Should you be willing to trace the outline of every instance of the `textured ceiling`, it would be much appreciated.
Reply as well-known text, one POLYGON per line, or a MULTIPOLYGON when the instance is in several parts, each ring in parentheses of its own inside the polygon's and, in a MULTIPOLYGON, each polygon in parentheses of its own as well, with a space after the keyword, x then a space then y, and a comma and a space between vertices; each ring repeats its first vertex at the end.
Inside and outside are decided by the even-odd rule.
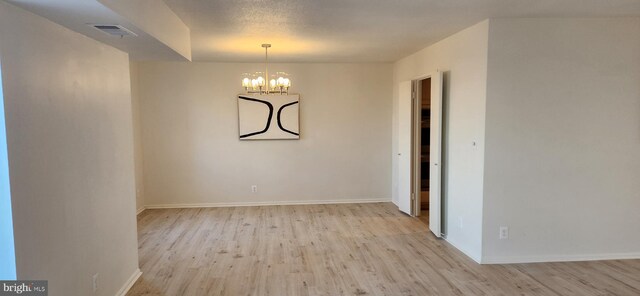
POLYGON ((391 62, 417 51, 471 25, 490 17, 581 17, 640 16, 640 0, 278 0, 274 1, 260 0, 163 0, 191 29, 193 61, 261 61, 264 55, 260 43, 273 43, 269 56, 273 61, 287 62, 391 62))

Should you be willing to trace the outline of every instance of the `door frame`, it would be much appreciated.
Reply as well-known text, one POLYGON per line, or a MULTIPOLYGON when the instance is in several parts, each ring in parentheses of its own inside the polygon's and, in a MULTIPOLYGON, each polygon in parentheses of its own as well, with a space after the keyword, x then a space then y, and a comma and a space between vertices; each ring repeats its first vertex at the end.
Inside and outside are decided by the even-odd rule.
POLYGON ((417 217, 421 215, 421 145, 422 141, 421 132, 421 121, 422 87, 422 80, 430 78, 430 74, 429 76, 412 80, 412 91, 411 142, 411 191, 414 198, 412 201, 411 212, 413 216, 417 217))
POLYGON ((430 149, 431 154, 436 153, 437 155, 431 159, 429 168, 430 174, 430 190, 435 187, 437 193, 430 192, 430 197, 429 214, 430 222, 429 227, 438 238, 445 234, 441 233, 444 228, 443 209, 443 173, 446 164, 443 163, 442 154, 445 134, 444 131, 444 99, 443 95, 444 87, 443 80, 444 78, 441 70, 437 69, 432 73, 417 76, 411 80, 412 84, 411 140, 411 191, 413 199, 411 203, 411 212, 412 216, 419 216, 421 211, 421 190, 420 185, 421 153, 421 130, 422 80, 431 78, 431 99, 437 98, 440 101, 436 104, 431 103, 432 112, 431 120, 434 120, 434 107, 440 110, 435 110, 438 115, 439 124, 435 125, 432 122, 430 134, 431 140, 431 145, 439 145, 438 149, 430 149), (435 177, 434 170, 438 170, 436 183, 431 181, 435 177), (434 126, 438 126, 439 130, 433 130, 434 126), (439 141, 434 141, 434 135, 439 141), (439 211, 434 216, 434 210, 439 211), (441 85, 433 85, 436 83, 441 85))
POLYGON ((432 77, 432 74, 426 74, 412 79, 412 122, 412 128, 411 132, 412 136, 411 151, 411 181, 412 179, 411 187, 412 193, 415 197, 412 203, 412 215, 417 217, 421 215, 421 204, 422 200, 421 195, 421 154, 421 145, 422 141, 421 130, 421 119, 422 97, 422 80, 424 80, 432 77))

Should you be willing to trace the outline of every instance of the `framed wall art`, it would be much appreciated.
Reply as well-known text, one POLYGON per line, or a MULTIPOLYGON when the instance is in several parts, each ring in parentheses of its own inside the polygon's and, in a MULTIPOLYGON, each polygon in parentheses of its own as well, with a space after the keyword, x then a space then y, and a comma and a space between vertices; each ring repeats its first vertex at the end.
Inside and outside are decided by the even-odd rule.
POLYGON ((300 138, 299 131, 299 94, 265 94, 261 95, 253 94, 243 94, 238 96, 239 140, 296 140, 300 138))

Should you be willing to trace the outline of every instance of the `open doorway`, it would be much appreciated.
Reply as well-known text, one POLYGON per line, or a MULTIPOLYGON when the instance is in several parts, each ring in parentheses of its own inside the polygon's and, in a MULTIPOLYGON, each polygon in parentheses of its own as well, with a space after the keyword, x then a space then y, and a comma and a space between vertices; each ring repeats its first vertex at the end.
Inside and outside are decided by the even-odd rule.
POLYGON ((414 189, 419 193, 416 202, 416 214, 425 224, 429 225, 429 212, 430 166, 430 150, 431 128, 431 77, 416 81, 415 84, 417 96, 415 109, 417 110, 416 119, 419 121, 416 127, 417 133, 415 133, 416 151, 416 155, 419 155, 419 162, 416 163, 416 179, 420 180, 417 182, 420 187, 414 189))
POLYGON ((397 205, 399 210, 409 215, 425 218, 429 228, 437 238, 442 236, 442 210, 441 189, 442 167, 441 163, 442 137, 442 72, 438 71, 416 79, 399 83, 398 126, 398 170, 397 205), (423 208, 428 211, 423 212, 423 208))

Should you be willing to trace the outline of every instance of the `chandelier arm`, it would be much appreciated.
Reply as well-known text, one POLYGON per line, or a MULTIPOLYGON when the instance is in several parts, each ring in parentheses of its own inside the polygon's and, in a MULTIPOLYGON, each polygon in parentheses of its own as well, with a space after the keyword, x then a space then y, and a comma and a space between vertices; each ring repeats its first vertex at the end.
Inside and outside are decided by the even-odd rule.
POLYGON ((265 47, 265 84, 267 87, 267 94, 268 92, 269 77, 268 72, 268 47, 265 47))
POLYGON ((265 91, 268 95, 269 91, 269 84, 268 65, 268 48, 271 47, 271 44, 262 44, 262 48, 263 46, 265 49, 265 81, 266 91, 265 91))

